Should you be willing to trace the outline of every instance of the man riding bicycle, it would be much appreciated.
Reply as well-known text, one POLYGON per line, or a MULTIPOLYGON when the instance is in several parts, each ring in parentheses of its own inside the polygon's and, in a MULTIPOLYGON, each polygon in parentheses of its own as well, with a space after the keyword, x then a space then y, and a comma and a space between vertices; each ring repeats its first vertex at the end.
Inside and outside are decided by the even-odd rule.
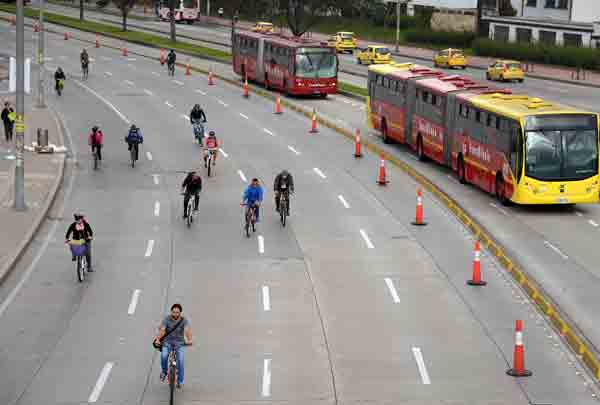
MULTIPOLYGON (((93 238, 93 232, 91 227, 85 219, 83 214, 75 213, 74 216, 74 221, 68 228, 65 236, 65 240, 67 244, 71 242, 71 240, 81 241, 85 241, 86 249, 86 258, 88 265, 88 271, 93 272, 92 262, 91 257, 91 242, 93 238)), ((72 255, 72 260, 75 261, 76 257, 72 255)))
POLYGON ((247 210, 253 208, 255 209, 256 221, 258 224, 259 220, 259 213, 260 205, 263 199, 263 190, 259 183, 259 181, 257 178, 253 178, 251 183, 245 190, 243 196, 242 204, 247 206, 247 210))
MULTIPOLYGON (((285 169, 275 177, 274 184, 274 191, 275 197, 276 211, 279 212, 280 202, 282 193, 287 192, 290 194, 294 194, 294 184, 292 175, 285 169)), ((289 203, 289 198, 288 200, 288 205, 289 203)), ((289 209, 289 204, 288 206, 288 211, 289 209)))
POLYGON ((167 66, 169 71, 174 71, 174 67, 176 62, 176 55, 173 49, 172 48, 167 56, 167 66))
POLYGON ((140 128, 136 127, 136 125, 132 124, 126 137, 125 136, 125 141, 128 145, 128 151, 131 151, 133 147, 135 151, 135 160, 139 160, 139 144, 143 144, 143 136, 140 128))
POLYGON ((159 332, 155 339, 155 344, 162 344, 161 357, 161 371, 160 378, 161 382, 165 381, 168 371, 168 360, 169 354, 173 348, 176 352, 177 374, 177 388, 182 388, 184 381, 184 361, 183 346, 192 344, 192 335, 189 321, 181 315, 182 311, 182 306, 176 303, 171 306, 171 313, 162 321, 159 332))
POLYGON ((204 129, 201 123, 206 123, 207 119, 205 114, 203 110, 199 104, 195 104, 190 113, 190 122, 194 127, 199 125, 201 130, 200 133, 197 133, 195 128, 194 132, 195 136, 200 139, 199 140, 200 145, 202 145, 202 138, 204 135, 204 129))
POLYGON ((103 134, 101 130, 100 130, 98 126, 94 126, 91 131, 88 138, 88 143, 91 147, 92 154, 94 154, 97 150, 98 160, 102 160, 102 156, 101 152, 103 145, 103 134))
POLYGON ((206 140, 206 145, 204 151, 204 167, 207 168, 207 162, 209 154, 212 154, 212 162, 213 166, 216 165, 217 154, 217 150, 219 146, 219 143, 217 139, 214 131, 210 131, 208 136, 206 140))
POLYGON ((88 74, 89 60, 89 56, 86 50, 87 49, 83 49, 80 55, 80 58, 83 75, 83 80, 87 79, 88 74))
POLYGON ((61 67, 58 67, 54 75, 55 83, 55 89, 58 93, 59 88, 59 84, 62 79, 63 83, 66 78, 64 72, 61 67))
POLYGON ((184 210, 183 219, 187 218, 187 216, 192 214, 187 212, 187 208, 189 200, 193 194, 194 198, 194 211, 198 211, 199 199, 199 194, 202 189, 202 178, 194 171, 190 171, 182 184, 182 194, 184 191, 184 210))

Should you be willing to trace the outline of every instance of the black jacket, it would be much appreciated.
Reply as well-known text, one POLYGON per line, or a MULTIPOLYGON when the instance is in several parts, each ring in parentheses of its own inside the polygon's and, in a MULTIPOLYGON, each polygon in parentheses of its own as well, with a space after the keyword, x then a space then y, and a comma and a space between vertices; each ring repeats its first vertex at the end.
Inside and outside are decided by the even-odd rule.
POLYGON ((167 56, 167 63, 170 64, 174 64, 176 61, 176 54, 170 52, 167 56))
POLYGON ((6 124, 9 124, 10 122, 8 116, 10 112, 10 110, 9 109, 5 107, 2 111, 0 116, 2 121, 6 124))
POLYGON ((59 79, 65 80, 66 78, 64 72, 65 71, 58 72, 57 70, 54 75, 55 80, 61 80, 59 79))
POLYGON ((93 232, 91 226, 85 221, 83 221, 84 225, 84 229, 83 231, 75 229, 77 222, 72 223, 67 230, 65 237, 66 240, 69 240, 71 235, 73 240, 87 240, 93 238, 93 232))
POLYGON ((192 123, 197 120, 204 122, 206 122, 206 116, 203 110, 201 108, 198 110, 192 109, 192 111, 190 113, 190 122, 192 123))
POLYGON ((202 188, 202 180, 200 176, 196 175, 195 176, 191 174, 188 174, 183 183, 182 184, 182 188, 186 188, 186 192, 194 194, 200 192, 202 188))
MULTIPOLYGON (((281 189, 281 185, 283 184, 282 173, 280 173, 275 177, 274 184, 274 191, 280 191, 281 189)), ((291 173, 287 173, 287 185, 289 188, 289 190, 292 194, 294 191, 294 182, 291 173)))

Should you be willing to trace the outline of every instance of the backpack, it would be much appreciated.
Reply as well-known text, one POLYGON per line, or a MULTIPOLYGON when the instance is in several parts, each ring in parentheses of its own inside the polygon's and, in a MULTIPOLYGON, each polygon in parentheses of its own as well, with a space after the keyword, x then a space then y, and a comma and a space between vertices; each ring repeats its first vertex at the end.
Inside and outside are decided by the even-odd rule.
POLYGON ((127 141, 131 143, 140 143, 142 142, 142 138, 137 129, 135 130, 130 130, 127 137, 127 141))

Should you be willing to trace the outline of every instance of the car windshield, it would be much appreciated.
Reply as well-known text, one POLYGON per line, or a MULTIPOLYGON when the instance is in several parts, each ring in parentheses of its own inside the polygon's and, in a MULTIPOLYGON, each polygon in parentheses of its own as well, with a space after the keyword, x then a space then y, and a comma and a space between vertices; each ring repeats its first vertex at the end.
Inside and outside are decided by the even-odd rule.
POLYGON ((525 135, 526 139, 526 156, 525 175, 543 181, 581 180, 598 174, 598 133, 596 117, 592 115, 563 115, 561 116, 542 116, 528 117, 526 121, 525 135))
POLYGON ((353 35, 351 34, 343 33, 345 34, 340 34, 340 36, 342 39, 343 40, 351 40, 353 39, 353 35))
POLYGON ((459 52, 454 52, 453 54, 452 52, 452 57, 455 58, 460 58, 464 57, 463 53, 459 52))
POLYGON ((520 63, 508 63, 506 64, 507 68, 512 69, 519 69, 521 68, 520 63))
POLYGON ((298 48, 296 55, 296 64, 295 69, 297 77, 306 78, 332 78, 337 76, 337 59, 335 54, 330 49, 316 48, 298 48))

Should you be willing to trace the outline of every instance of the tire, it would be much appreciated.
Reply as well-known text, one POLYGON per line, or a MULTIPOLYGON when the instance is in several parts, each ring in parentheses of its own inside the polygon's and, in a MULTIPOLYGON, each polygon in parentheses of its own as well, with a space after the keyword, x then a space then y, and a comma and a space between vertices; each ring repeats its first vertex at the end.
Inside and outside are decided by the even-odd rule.
POLYGON ((130 152, 131 158, 131 167, 134 168, 135 166, 135 149, 133 145, 130 152))
POLYGON ((521 83, 525 80, 523 79, 518 79, 518 82, 521 83))
POLYGON ((487 80, 491 80, 491 76, 490 76, 489 72, 486 72, 486 78, 487 80))
POLYGON ((500 174, 497 174, 496 179, 496 197, 501 204, 505 206, 509 205, 509 201, 505 194, 504 189, 504 182, 500 174))
POLYGON ((419 160, 423 162, 427 160, 427 158, 423 150, 423 144, 422 137, 419 135, 417 139, 417 153, 419 160))
POLYGON ((249 228, 250 229, 249 219, 250 218, 246 217, 245 228, 245 232, 248 239, 250 236, 249 228))
POLYGON ((206 161, 207 163, 207 176, 209 177, 211 176, 212 164, 212 159, 209 153, 209 156, 206 161))
POLYGON ((264 80, 264 85, 266 90, 269 91, 271 87, 269 82, 268 77, 266 74, 264 80))
POLYGON ((77 259, 77 274, 78 280, 79 282, 83 282, 85 277, 84 272, 84 268, 82 256, 78 256, 77 259))
POLYGON ((381 121, 383 122, 382 123, 381 125, 382 139, 383 143, 388 144, 389 144, 392 142, 388 135, 388 132, 387 123, 385 119, 381 121))
POLYGON ((255 222, 252 222, 251 227, 252 225, 252 230, 253 234, 255 231, 256 233, 255 222))
POLYGON ((462 66, 461 68, 462 70, 466 70, 466 66, 462 66))
POLYGON ((93 164, 94 170, 96 170, 98 169, 98 156, 96 150, 94 153, 94 166, 93 164))
POLYGON ((286 215, 284 210, 281 210, 281 206, 280 208, 280 216, 281 222, 283 227, 285 227, 286 223, 286 215))
POLYGON ((357 58, 357 63, 358 65, 362 65, 362 60, 361 62, 360 58, 357 58))
MULTIPOLYGON (((186 219, 186 223, 188 228, 190 228, 193 221, 193 203, 188 203, 187 210, 188 215, 186 219)), ((193 197, 194 199, 194 196, 192 196, 191 195, 190 200, 191 202, 193 197)))
POLYGON ((457 173, 459 181, 462 184, 467 184, 465 168, 464 161, 462 157, 463 156, 459 157, 457 165, 458 166, 457 170, 458 169, 457 173))
POLYGON ((170 372, 169 375, 170 396, 170 404, 173 405, 174 403, 175 382, 175 377, 174 372, 170 372))

